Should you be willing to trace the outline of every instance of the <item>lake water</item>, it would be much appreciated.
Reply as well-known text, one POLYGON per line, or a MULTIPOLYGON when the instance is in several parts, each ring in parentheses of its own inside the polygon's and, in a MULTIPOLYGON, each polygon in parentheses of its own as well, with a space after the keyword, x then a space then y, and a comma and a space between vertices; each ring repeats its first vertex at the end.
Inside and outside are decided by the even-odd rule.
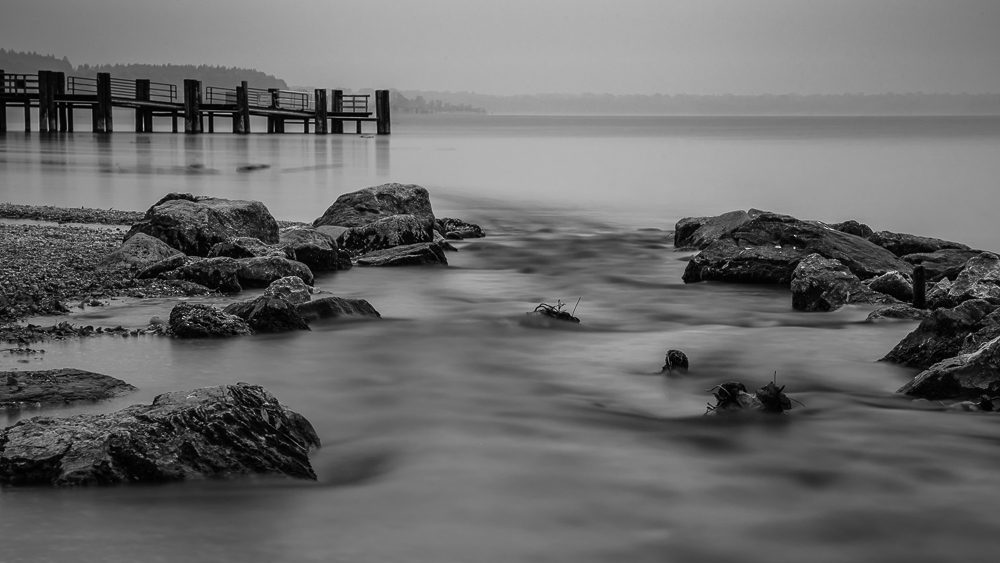
MULTIPOLYGON (((168 391, 244 381, 261 384, 312 422, 325 444, 313 457, 319 483, 264 479, 76 490, 0 489, 0 561, 248 561, 439 562, 686 561, 935 561, 993 557, 999 544, 1000 415, 949 412, 893 394, 917 371, 875 362, 916 325, 912 322, 863 324, 870 308, 851 306, 826 314, 792 312, 787 287, 681 283, 687 253, 674 252, 669 231, 680 217, 756 207, 829 222, 856 219, 882 229, 946 238, 1000 251, 1000 223, 994 220, 1000 174, 1000 118, 714 118, 399 116, 390 137, 266 135, 89 134, 0 136, 0 200, 19 203, 143 210, 170 190, 263 201, 278 219, 312 221, 341 193, 393 180, 428 187, 436 213, 483 224, 488 238, 457 243, 448 268, 364 269, 317 275, 316 286, 337 296, 367 298, 384 319, 314 325, 312 332, 195 342, 149 337, 44 343, 46 354, 25 364, 0 354, 0 370, 75 367, 116 376, 142 389, 128 398, 46 412, 55 415, 112 411, 168 391), (787 416, 702 417, 714 385, 736 379, 755 389, 773 379, 799 404, 787 416), (524 315, 538 303, 577 302, 580 326, 539 326, 524 315), (684 349, 693 364, 688 376, 655 376, 668 349, 684 349), (241 173, 239 167, 262 164, 270 168, 241 173)), ((73 323, 142 327, 152 315, 166 316, 173 301, 123 301, 71 314, 73 323)))

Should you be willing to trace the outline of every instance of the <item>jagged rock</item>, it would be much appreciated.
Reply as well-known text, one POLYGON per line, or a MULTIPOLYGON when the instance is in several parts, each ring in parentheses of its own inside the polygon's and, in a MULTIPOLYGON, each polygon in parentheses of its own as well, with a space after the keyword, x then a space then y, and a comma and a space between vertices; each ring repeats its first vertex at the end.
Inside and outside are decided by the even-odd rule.
POLYGON ((88 414, 60 418, 36 417, 22 421, 0 432, 0 484, 11 486, 87 486, 129 483, 154 483, 258 474, 275 474, 304 479, 316 479, 308 458, 310 448, 319 447, 320 440, 307 420, 283 405, 263 387, 241 383, 158 395, 150 405, 134 405, 113 413, 96 415, 88 414))
POLYGON ((792 302, 793 309, 804 311, 833 311, 849 303, 896 303, 895 299, 871 290, 845 266, 835 259, 826 259, 817 254, 810 254, 799 262, 793 273, 791 284, 792 302))
POLYGON ((174 270, 159 274, 157 277, 161 279, 181 280, 190 281, 212 289, 224 292, 233 293, 243 291, 237 274, 241 270, 241 266, 236 259, 225 257, 216 257, 191 261, 174 270))
POLYGON ((121 268, 136 270, 141 270, 166 259, 178 256, 185 256, 182 252, 171 247, 159 239, 147 235, 143 233, 138 233, 126 241, 116 250, 108 254, 97 266, 108 269, 121 268))
POLYGON ((984 394, 992 396, 1000 395, 1000 335, 984 344, 974 352, 947 358, 931 366, 901 388, 898 392, 933 400, 979 397, 984 394))
POLYGON ((1000 303, 1000 256, 988 252, 984 252, 966 262, 965 266, 948 288, 946 297, 935 301, 940 302, 946 301, 956 304, 973 299, 984 299, 1000 303))
POLYGON ((363 299, 349 299, 331 296, 296 305, 297 310, 308 323, 321 319, 333 318, 341 316, 354 316, 380 318, 380 314, 370 303, 363 299))
POLYGON ((854 220, 849 220, 840 223, 828 224, 829 227, 835 230, 856 236, 867 239, 875 232, 867 225, 854 220))
POLYGON ((392 266, 406 266, 432 264, 448 265, 448 261, 441 246, 435 243, 422 243, 402 246, 371 252, 359 257, 355 263, 359 266, 377 266, 381 267, 392 266))
POLYGON ((748 212, 740 210, 728 212, 718 216, 708 217, 694 217, 684 218, 676 223, 674 234, 674 245, 676 249, 684 250, 689 249, 704 249, 724 235, 728 234, 760 214, 759 210, 752 209, 748 212))
POLYGON ((236 274, 241 285, 245 287, 266 287, 278 279, 289 276, 296 276, 303 280, 307 285, 313 285, 313 275, 310 269, 303 263, 278 256, 265 256, 267 257, 247 258, 237 260, 238 268, 236 274))
POLYGON ((274 281, 264 291, 263 295, 271 297, 279 297, 287 301, 292 304, 296 304, 310 301, 311 297, 310 288, 297 276, 287 276, 274 281))
POLYGON ((442 235, 445 239, 460 240, 470 238, 481 238, 486 236, 483 230, 479 225, 466 222, 460 219, 450 218, 441 218, 436 220, 435 230, 442 235))
POLYGON ((371 223, 356 227, 349 228, 341 233, 337 240, 338 246, 356 255, 399 246, 410 245, 433 241, 434 233, 432 229, 428 229, 425 221, 412 215, 395 215, 381 218, 371 223))
POLYGON ((924 309, 918 309, 906 304, 899 304, 895 305, 891 305, 877 309, 868 315, 866 322, 871 322, 883 319, 908 320, 922 320, 928 317, 931 312, 924 309))
POLYGON ((168 324, 170 334, 180 338, 196 338, 227 337, 253 334, 250 328, 245 321, 238 316, 226 313, 208 304, 182 302, 172 308, 168 324))
POLYGON ((685 283, 711 280, 750 283, 790 283, 794 269, 803 257, 816 253, 825 258, 838 260, 859 278, 866 279, 894 270, 910 275, 912 267, 884 249, 856 236, 840 232, 820 224, 802 221, 789 216, 770 213, 762 213, 731 232, 724 235, 690 260, 682 277, 685 283))
POLYGON ((346 251, 340 248, 336 241, 337 237, 346 229, 339 229, 334 235, 325 231, 333 227, 322 227, 317 229, 311 228, 297 228, 282 232, 279 238, 280 244, 294 253, 294 259, 305 264, 313 271, 333 271, 350 269, 352 266, 350 254, 346 251))
POLYGON ((984 300, 969 300, 954 308, 935 310, 913 331, 902 340, 881 360, 916 367, 926 368, 945 359, 959 354, 967 336, 995 322, 998 317, 989 315, 998 307, 984 300))
POLYGON ((666 353, 664 365, 660 372, 682 370, 687 371, 689 367, 689 362, 685 353, 679 350, 671 349, 666 353))
POLYGON ((156 262, 138 271, 135 275, 136 279, 150 279, 159 277, 160 275, 177 269, 200 259, 198 258, 192 258, 178 252, 178 254, 169 257, 156 262))
POLYGON ((433 242, 441 246, 443 250, 453 252, 457 252, 457 248, 448 241, 439 231, 435 230, 433 242))
POLYGON ((160 240, 188 255, 205 256, 215 244, 237 237, 253 237, 270 244, 278 243, 278 225, 263 203, 255 201, 230 200, 187 194, 170 193, 148 209, 143 220, 133 225, 125 236, 125 241, 139 233, 144 233, 160 240))
POLYGON ((276 256, 295 260, 295 253, 280 246, 268 245, 258 239, 250 237, 235 237, 226 241, 220 242, 212 246, 208 253, 208 257, 216 257, 220 256, 238 259, 259 257, 276 256))
POLYGON ((314 221, 313 226, 332 225, 347 227, 360 227, 392 215, 413 215, 425 226, 428 233, 434 228, 435 220, 427 190, 418 185, 391 183, 372 187, 341 195, 322 215, 314 221))
POLYGON ((81 401, 96 401, 121 396, 136 391, 135 387, 125 382, 109 376, 72 368, 65 368, 41 371, 0 372, 0 410, 13 409, 37 405, 45 406, 63 404, 81 401))
POLYGON ((306 322, 293 304, 280 297, 268 296, 264 295, 256 299, 230 304, 224 309, 224 313, 234 315, 244 320, 256 333, 273 333, 294 330, 310 330, 306 322))
POLYGON ((969 259, 980 255, 983 251, 973 250, 951 249, 944 249, 929 253, 915 253, 902 256, 901 259, 913 265, 924 265, 927 281, 936 281, 945 278, 954 281, 969 259))
POLYGON ((888 250, 897 256, 902 256, 917 253, 932 253, 944 249, 950 249, 971 250, 968 246, 960 243, 933 238, 901 233, 896 233, 888 231, 878 231, 867 237, 869 241, 888 250))
POLYGON ((876 277, 865 280, 864 284, 872 290, 882 294, 888 295, 904 302, 910 302, 913 298, 913 287, 911 281, 904 275, 897 271, 891 271, 876 277))

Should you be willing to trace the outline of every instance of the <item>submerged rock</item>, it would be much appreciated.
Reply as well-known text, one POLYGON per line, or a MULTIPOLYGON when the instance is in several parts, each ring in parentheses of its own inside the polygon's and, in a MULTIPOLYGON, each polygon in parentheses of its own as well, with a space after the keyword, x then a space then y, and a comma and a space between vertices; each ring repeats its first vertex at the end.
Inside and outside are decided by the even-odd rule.
POLYGON ((35 405, 48 406, 83 401, 96 401, 125 395, 137 390, 133 385, 109 376, 73 368, 53 369, 55 370, 0 372, 0 410, 20 408, 35 405))
POLYGON ((241 383, 158 395, 151 405, 135 405, 113 413, 59 418, 37 417, 22 421, 0 432, 0 484, 12 486, 86 486, 128 483, 152 483, 261 474, 274 474, 303 479, 316 479, 308 458, 309 448, 320 447, 320 441, 308 420, 283 405, 263 387, 241 383))
POLYGON ((116 268, 123 268, 133 270, 141 270, 166 259, 178 256, 185 256, 182 252, 171 247, 162 241, 143 233, 137 233, 126 241, 116 250, 109 254, 99 263, 99 267, 111 269, 116 268))
POLYGON ((434 243, 422 243, 391 248, 367 253, 357 259, 356 264, 360 266, 386 267, 397 266, 432 265, 436 264, 443 265, 448 265, 447 258, 441 245, 434 243))
POLYGON ((739 382, 731 381, 710 389, 716 400, 716 405, 709 405, 706 414, 720 414, 744 411, 756 411, 783 414, 792 408, 791 401, 783 392, 785 386, 778 388, 774 382, 770 382, 753 393, 749 393, 745 385, 739 382))
POLYGON ((803 311, 833 311, 848 303, 896 303, 895 299, 872 290, 864 285, 859 278, 850 272, 848 268, 836 260, 824 258, 817 254, 810 254, 800 261, 794 271, 791 283, 792 303, 793 309, 803 311))
POLYGON ((311 292, 309 287, 297 276, 287 276, 274 281, 265 290, 263 295, 271 297, 279 297, 293 304, 308 302, 311 298, 311 292))
POLYGON ((236 275, 240 284, 245 287, 266 287, 275 281, 284 277, 293 276, 299 277, 307 285, 313 285, 313 274, 305 264, 279 256, 266 256, 264 257, 246 258, 237 260, 238 267, 236 275))
POLYGON ((330 296, 295 305, 299 313, 308 323, 316 320, 334 318, 342 316, 348 316, 380 318, 380 313, 367 301, 363 299, 350 299, 330 296))
POLYGON ((295 330, 310 330, 309 326, 293 304, 280 297, 268 296, 264 295, 252 300, 229 304, 223 311, 227 314, 234 315, 244 320, 255 333, 274 333, 295 330))
POLYGON ((248 335, 253 334, 248 324, 238 316, 226 313, 208 304, 183 302, 174 306, 170 313, 167 332, 179 338, 206 338, 248 335))
POLYGON ((689 369, 689 362, 685 353, 679 350, 672 349, 667 351, 665 358, 665 363, 661 371, 661 373, 669 371, 677 371, 681 370, 686 371, 689 369))
POLYGON ((460 219, 450 218, 438 218, 435 224, 435 230, 442 235, 445 239, 460 240, 470 238, 481 238, 486 236, 483 230, 479 225, 466 222, 460 219))
POLYGON ((888 250, 897 256, 901 256, 917 253, 932 253, 944 249, 971 250, 968 246, 960 243, 934 238, 902 233, 896 233, 888 231, 878 231, 867 237, 869 241, 888 250))
POLYGON ((1000 336, 985 343, 974 352, 951 357, 934 364, 916 376, 913 380, 902 387, 898 392, 928 399, 974 398, 986 394, 992 396, 1000 395, 1000 336))
POLYGON ((926 368, 945 359, 955 356, 961 352, 966 337, 984 328, 998 323, 998 316, 991 315, 998 307, 984 300, 970 300, 954 308, 935 310, 913 331, 905 337, 881 360, 916 367, 926 368))
POLYGON ((907 320, 922 320, 926 318, 930 315, 931 311, 923 309, 918 309, 906 304, 896 304, 883 307, 871 312, 867 317, 866 322, 871 322, 882 319, 907 320))
POLYGON ((215 244, 237 237, 252 237, 270 244, 278 243, 278 224, 262 202, 254 201, 231 200, 186 194, 170 193, 148 209, 143 220, 133 225, 125 236, 126 241, 140 232, 159 239, 185 254, 205 257, 215 244))

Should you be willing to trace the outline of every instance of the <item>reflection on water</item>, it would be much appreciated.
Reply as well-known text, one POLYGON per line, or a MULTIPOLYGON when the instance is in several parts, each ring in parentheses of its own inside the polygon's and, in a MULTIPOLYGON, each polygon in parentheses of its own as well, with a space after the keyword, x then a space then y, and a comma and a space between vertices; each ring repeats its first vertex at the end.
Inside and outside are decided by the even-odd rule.
MULTIPOLYGON (((544 168, 519 144, 552 148, 554 163, 567 158, 557 143, 539 136, 490 137, 475 127, 459 135, 448 120, 424 136, 406 131, 387 140, 354 137, 121 135, 99 145, 82 136, 51 146, 8 135, 0 166, 4 201, 75 199, 71 181, 102 206, 143 209, 168 190, 264 199, 281 219, 313 219, 341 192, 386 180, 429 182, 404 175, 448 162, 432 192, 437 213, 481 221, 489 238, 458 243, 449 268, 365 269, 318 275, 316 285, 338 296, 367 298, 384 319, 319 323, 309 332, 196 343, 155 338, 102 338, 45 344, 45 358, 22 365, 0 354, 0 369, 82 368, 123 378, 141 389, 134 396, 54 412, 106 412, 172 390, 245 381, 261 384, 312 421, 326 446, 313 457, 319 483, 291 483, 278 479, 66 491, 0 490, 1 560, 384 561, 939 561, 992 554, 1000 524, 991 507, 1000 499, 998 416, 945 412, 937 404, 913 402, 893 394, 915 371, 875 362, 914 326, 913 322, 863 323, 869 308, 852 306, 830 314, 793 313, 787 289, 679 282, 689 253, 673 252, 670 233, 636 227, 671 228, 666 219, 622 226, 630 215, 578 203, 559 209, 521 185, 485 194, 479 186, 535 176, 534 191, 545 192, 545 179, 577 171, 544 168), (730 379, 759 387, 773 378, 802 404, 783 417, 704 417, 708 388, 730 379), (577 300, 582 325, 544 328, 523 320, 536 303, 577 300), (656 376, 668 348, 684 349, 693 364, 687 376, 656 376), (522 160, 490 165, 479 185, 462 183, 489 148, 522 160), (12 177, 47 188, 43 195, 13 190, 12 177), (267 163, 272 167, 238 174, 236 166, 267 163)), ((73 323, 137 327, 170 310, 171 300, 117 302, 72 313, 73 323)), ((617 170, 620 202, 637 208, 669 206, 678 217, 691 196, 669 187, 651 204, 630 182, 646 182, 651 171, 617 170)), ((591 132, 599 141, 567 142, 581 153, 580 167, 594 171, 592 142, 604 147, 606 167, 629 161, 647 145, 591 132)), ((717 140, 722 167, 761 149, 717 140)), ((811 215, 857 216, 845 203, 834 209, 815 208, 811 215)), ((892 143, 884 150, 920 156, 926 148, 917 142, 908 148, 892 143)), ((994 164, 983 161, 973 175, 988 173, 994 164)))

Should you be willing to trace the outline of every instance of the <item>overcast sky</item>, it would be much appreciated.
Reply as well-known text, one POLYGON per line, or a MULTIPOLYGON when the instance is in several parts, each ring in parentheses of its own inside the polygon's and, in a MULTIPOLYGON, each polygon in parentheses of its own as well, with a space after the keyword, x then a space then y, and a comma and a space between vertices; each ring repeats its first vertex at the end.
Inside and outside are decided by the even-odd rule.
POLYGON ((1000 92, 1000 0, 284 0, 0 0, 0 47, 69 57, 71 63, 186 63, 249 67, 286 79, 291 85, 469 91, 497 94, 533 93, 752 94, 763 93, 1000 92))

